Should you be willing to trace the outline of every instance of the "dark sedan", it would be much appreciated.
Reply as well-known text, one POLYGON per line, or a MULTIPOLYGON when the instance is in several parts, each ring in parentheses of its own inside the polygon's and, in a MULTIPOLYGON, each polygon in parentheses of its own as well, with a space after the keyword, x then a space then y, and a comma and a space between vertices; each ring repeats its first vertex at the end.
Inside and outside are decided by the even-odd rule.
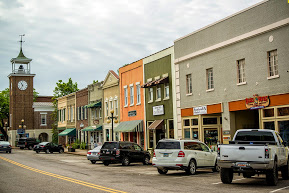
POLYGON ((0 141, 0 153, 2 151, 7 153, 11 153, 11 150, 12 148, 9 142, 7 141, 0 141))
POLYGON ((36 153, 42 152, 49 153, 57 152, 62 153, 64 152, 64 148, 60 145, 50 142, 43 142, 39 143, 40 144, 34 146, 33 150, 37 152, 36 153))

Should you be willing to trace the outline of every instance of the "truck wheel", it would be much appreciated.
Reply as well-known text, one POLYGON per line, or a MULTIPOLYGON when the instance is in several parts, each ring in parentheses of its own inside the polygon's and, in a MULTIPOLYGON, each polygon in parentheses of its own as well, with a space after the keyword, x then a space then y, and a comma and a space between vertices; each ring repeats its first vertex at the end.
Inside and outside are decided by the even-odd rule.
POLYGON ((222 168, 220 169, 220 173, 221 181, 225 184, 230 184, 232 182, 233 178, 233 170, 229 168, 222 168))
POLYGON ((281 170, 282 178, 283 180, 287 180, 289 177, 289 159, 288 157, 287 164, 288 165, 283 166, 281 170))
POLYGON ((148 156, 146 156, 143 161, 143 165, 148 165, 150 160, 150 157, 148 156))
POLYGON ((50 153, 49 149, 46 149, 45 153, 47 154, 50 153))
POLYGON ((91 160, 91 163, 94 164, 96 163, 96 160, 91 160))
POLYGON ((194 175, 196 174, 196 164, 195 160, 191 160, 189 164, 187 169, 185 170, 187 174, 194 175))
POLYGON ((110 164, 109 161, 103 161, 103 163, 106 167, 107 166, 110 164))
POLYGON ((217 165, 217 161, 216 160, 214 168, 211 170, 214 172, 219 172, 220 171, 220 167, 217 165))
POLYGON ((36 151, 37 154, 39 154, 39 151, 36 151))
POLYGON ((126 155, 122 160, 122 165, 124 166, 128 166, 130 163, 130 161, 128 157, 126 155))
POLYGON ((157 167, 158 173, 163 175, 167 173, 169 171, 165 168, 162 169, 158 168, 157 167))
POLYGON ((277 162, 275 159, 273 169, 267 171, 266 176, 266 180, 267 184, 272 186, 276 186, 278 181, 278 173, 277 162))
POLYGON ((34 149, 33 148, 31 145, 27 148, 30 150, 34 149))

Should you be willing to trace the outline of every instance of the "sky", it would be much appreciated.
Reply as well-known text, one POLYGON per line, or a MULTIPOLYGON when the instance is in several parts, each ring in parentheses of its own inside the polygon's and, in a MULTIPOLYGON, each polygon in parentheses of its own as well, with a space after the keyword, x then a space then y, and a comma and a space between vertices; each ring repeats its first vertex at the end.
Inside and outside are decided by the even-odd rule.
POLYGON ((23 52, 26 57, 32 59, 31 66, 31 73, 36 74, 34 78, 34 87, 40 96, 51 96, 58 80, 67 82, 69 78, 78 83, 78 88, 83 89, 96 80, 103 81, 109 70, 117 71, 119 67, 136 61, 173 45, 175 40, 262 1, 260 0, 134 0, 110 0, 106 1, 100 0, 0 0, 0 91, 10 86, 8 76, 12 71, 10 60, 18 56, 20 48, 20 34, 26 34, 23 38, 23 52))

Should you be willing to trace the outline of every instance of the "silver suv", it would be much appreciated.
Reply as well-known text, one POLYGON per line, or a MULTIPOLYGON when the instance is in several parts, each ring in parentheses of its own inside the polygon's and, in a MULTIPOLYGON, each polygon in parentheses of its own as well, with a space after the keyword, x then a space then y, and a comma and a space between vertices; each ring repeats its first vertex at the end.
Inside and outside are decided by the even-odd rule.
POLYGON ((213 169, 213 171, 218 171, 217 162, 217 152, 213 152, 207 145, 200 141, 196 140, 183 140, 165 139, 159 141, 155 150, 154 155, 152 161, 152 166, 157 167, 159 174, 166 174, 170 170, 185 170, 189 174, 195 175, 196 169, 199 168, 208 167, 213 169))

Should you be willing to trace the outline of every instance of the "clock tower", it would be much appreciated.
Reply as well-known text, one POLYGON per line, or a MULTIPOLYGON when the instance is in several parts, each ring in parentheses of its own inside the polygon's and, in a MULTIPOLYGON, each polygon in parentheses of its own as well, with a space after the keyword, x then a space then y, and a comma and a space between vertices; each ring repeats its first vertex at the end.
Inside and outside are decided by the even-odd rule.
POLYGON ((22 37, 25 35, 21 35, 20 46, 20 50, 19 55, 15 58, 11 58, 12 68, 12 72, 8 76, 9 80, 10 98, 10 110, 9 108, 10 116, 10 130, 14 131, 14 136, 18 134, 18 138, 24 136, 25 130, 29 130, 34 129, 34 121, 33 98, 33 79, 36 74, 31 74, 30 62, 33 60, 28 58, 23 54, 22 47, 22 42, 23 44, 22 37), (16 133, 17 129, 25 129, 17 131, 16 133))

